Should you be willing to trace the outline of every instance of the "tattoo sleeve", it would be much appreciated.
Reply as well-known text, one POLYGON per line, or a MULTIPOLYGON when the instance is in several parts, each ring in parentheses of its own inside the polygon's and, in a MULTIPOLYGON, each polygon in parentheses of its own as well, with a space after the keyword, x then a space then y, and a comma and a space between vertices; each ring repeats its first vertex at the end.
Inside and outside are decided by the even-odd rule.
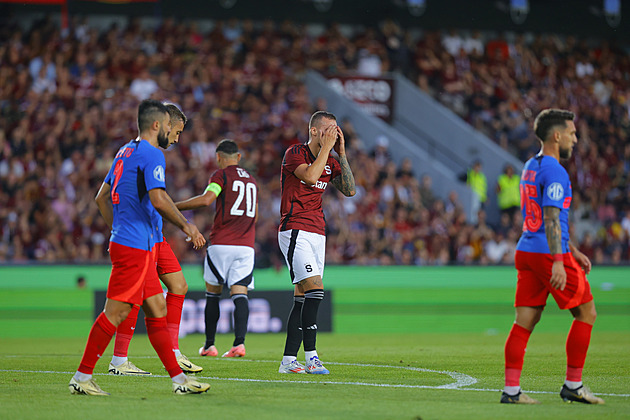
POLYGON ((543 211, 544 215, 545 231, 549 248, 552 255, 557 254, 562 254, 562 232, 559 218, 560 208, 549 206, 545 206, 543 211))
POLYGON ((337 176, 331 181, 334 186, 341 192, 346 196, 352 196, 356 193, 355 181, 349 164, 345 155, 339 157, 339 163, 341 167, 341 175, 337 176))

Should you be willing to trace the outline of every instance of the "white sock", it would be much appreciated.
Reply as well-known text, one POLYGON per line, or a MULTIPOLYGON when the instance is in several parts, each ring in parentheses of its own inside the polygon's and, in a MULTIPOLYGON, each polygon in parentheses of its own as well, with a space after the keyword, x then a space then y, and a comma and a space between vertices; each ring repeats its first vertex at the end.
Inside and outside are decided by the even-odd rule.
POLYGON ((90 374, 85 374, 78 371, 74 374, 74 379, 78 382, 84 382, 89 381, 92 377, 92 375, 90 374))
POLYGON ((318 357, 317 351, 313 350, 314 351, 305 351, 305 358, 307 362, 311 360, 314 357, 318 357))
POLYGON ((123 357, 113 356, 112 359, 111 364, 115 366, 118 366, 124 363, 128 360, 128 357, 123 357))
POLYGON ((576 389, 582 386, 583 382, 581 381, 573 381, 565 380, 565 384, 568 388, 572 389, 576 389))
POLYGON ((282 364, 286 365, 291 363, 295 360, 297 360, 298 359, 294 356, 283 356, 282 363, 282 364))
POLYGON ((181 356, 182 354, 180 350, 178 349, 173 349, 173 351, 175 354, 176 358, 181 356))
POLYGON ((513 396, 518 394, 520 391, 520 386, 505 386, 504 388, 504 392, 509 395, 513 396))
POLYGON ((187 376, 183 373, 181 373, 177 375, 171 378, 174 383, 180 384, 184 384, 186 382, 187 376))

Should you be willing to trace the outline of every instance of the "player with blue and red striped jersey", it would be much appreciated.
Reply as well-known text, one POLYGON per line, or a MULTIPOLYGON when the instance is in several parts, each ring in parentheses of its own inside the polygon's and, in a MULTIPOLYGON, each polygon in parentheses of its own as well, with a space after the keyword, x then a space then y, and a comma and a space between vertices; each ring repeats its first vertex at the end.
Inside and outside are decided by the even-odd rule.
POLYGON ((541 317, 549 294, 553 296, 561 309, 569 309, 574 318, 566 343, 567 362, 566 379, 559 396, 565 401, 574 401, 592 404, 604 404, 603 400, 595 396, 582 383, 582 372, 596 315, 595 307, 589 284, 586 277, 591 268, 591 261, 570 242, 568 216, 572 195, 571 183, 567 172, 560 164, 560 159, 569 159, 577 140, 573 112, 557 109, 546 109, 539 114, 534 123, 535 134, 542 143, 542 150, 538 155, 528 160, 523 169, 520 185, 523 222, 523 233, 516 247, 515 264, 518 275, 515 300, 516 318, 505 345, 505 386, 500 403, 535 404, 539 402, 521 392, 520 381, 526 346, 531 333, 541 317))

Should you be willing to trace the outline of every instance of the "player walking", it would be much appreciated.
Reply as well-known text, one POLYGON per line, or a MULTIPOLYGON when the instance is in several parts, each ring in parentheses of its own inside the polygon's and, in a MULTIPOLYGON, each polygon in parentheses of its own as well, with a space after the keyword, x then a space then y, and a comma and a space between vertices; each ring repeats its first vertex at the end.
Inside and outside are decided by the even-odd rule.
POLYGON ((158 146, 165 147, 171 127, 167 109, 161 102, 146 99, 140 105, 138 111, 139 137, 120 149, 95 199, 100 212, 112 229, 109 248, 112 267, 104 310, 93 324, 79 368, 70 381, 69 386, 71 394, 109 395, 100 388, 92 378, 94 367, 108 345, 118 326, 128 315, 134 305, 142 304, 146 316, 145 321, 149 339, 173 381, 173 392, 177 394, 199 393, 207 391, 211 385, 198 382, 183 373, 172 351, 172 343, 167 327, 165 302, 155 266, 155 245, 161 233, 153 215, 156 211, 183 231, 197 250, 205 244, 205 240, 194 224, 189 223, 177 209, 165 189, 165 159, 158 146))
POLYGON ((594 404, 604 404, 603 400, 595 396, 582 384, 582 372, 596 316, 596 311, 586 274, 590 273, 591 261, 569 241, 568 214, 572 196, 571 185, 567 171, 560 165, 559 160, 570 158, 577 139, 573 113, 565 110, 547 109, 538 114, 534 123, 535 133, 543 145, 541 152, 525 164, 520 181, 521 207, 524 221, 523 233, 517 245, 515 264, 518 274, 515 302, 516 318, 505 345, 505 386, 500 403, 535 404, 539 402, 521 392, 520 380, 527 343, 531 333, 540 319, 550 292, 561 309, 569 309, 574 319, 566 341, 567 364, 566 379, 560 393, 562 400, 594 404))
MULTIPOLYGON (((154 213, 160 231, 156 245, 156 261, 159 278, 166 285, 168 292, 166 298, 167 315, 166 316, 167 324, 177 361, 181 369, 187 373, 200 373, 203 368, 191 362, 179 349, 179 329, 184 300, 188 287, 180 265, 170 246, 161 233, 163 224, 162 217, 159 213, 154 213)), ((133 336, 138 316, 139 306, 134 305, 129 315, 118 327, 116 332, 113 356, 109 366, 109 373, 121 375, 150 375, 151 373, 138 368, 128 359, 128 350, 130 342, 133 336)), ((171 129, 164 150, 178 142, 187 120, 186 116, 175 104, 165 104, 170 116, 171 129)))
POLYGON ((204 264, 204 277, 206 284, 206 303, 205 312, 206 340, 204 346, 199 349, 200 356, 217 356, 218 352, 214 344, 217 324, 220 314, 219 300, 224 284, 230 288, 230 295, 235 307, 233 315, 235 337, 232 348, 223 354, 223 357, 245 357, 245 348, 244 343, 249 316, 248 291, 254 288, 253 272, 255 256, 254 248, 255 236, 255 226, 258 210, 256 181, 247 171, 239 166, 241 155, 235 142, 229 139, 224 139, 216 146, 216 160, 220 169, 213 174, 204 193, 175 204, 181 211, 194 209, 210 205, 216 201, 216 209, 214 222, 204 264))
POLYGON ((279 368, 279 373, 299 373, 328 374, 329 372, 322 364, 316 351, 317 317, 319 305, 324 296, 323 277, 325 254, 325 222, 322 207, 322 195, 329 182, 346 196, 353 196, 355 192, 355 181, 346 156, 344 135, 333 114, 323 111, 317 111, 311 117, 309 124, 309 143, 291 146, 285 153, 282 165, 281 178, 281 217, 278 236, 279 245, 288 267, 294 288, 294 303, 288 319, 286 344, 282 361, 279 368), (297 362, 297 354, 303 340, 304 346, 306 367, 297 362), (339 156, 339 162, 329 155, 334 146, 339 156))

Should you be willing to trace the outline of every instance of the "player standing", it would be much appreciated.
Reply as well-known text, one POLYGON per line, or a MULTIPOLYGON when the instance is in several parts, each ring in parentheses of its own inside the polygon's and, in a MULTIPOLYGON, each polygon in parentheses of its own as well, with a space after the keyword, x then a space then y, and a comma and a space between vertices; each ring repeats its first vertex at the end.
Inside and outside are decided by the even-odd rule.
POLYGON ((329 372, 321 363, 316 350, 317 316, 319 305, 325 295, 322 281, 325 257, 325 223, 322 205, 322 195, 329 182, 346 196, 353 196, 355 192, 355 181, 346 156, 344 135, 333 114, 323 111, 317 111, 311 117, 309 124, 309 143, 291 146, 285 153, 282 165, 281 178, 281 217, 278 236, 279 245, 288 267, 294 288, 294 304, 288 319, 286 344, 282 361, 279 368, 279 373, 297 373, 328 374, 329 372), (297 361, 297 354, 303 340, 304 345, 306 368, 297 361), (335 146, 339 157, 338 161, 329 155, 335 146))
POLYGON ((254 245, 255 239, 255 225, 258 213, 257 186, 255 179, 244 169, 238 165, 242 157, 234 140, 224 139, 216 146, 216 159, 219 169, 211 177, 204 193, 175 204, 181 211, 195 209, 210 205, 216 201, 216 209, 214 222, 204 264, 204 277, 206 284, 206 304, 205 311, 206 341, 199 351, 200 356, 217 356, 218 352, 214 344, 217 324, 220 314, 219 300, 224 285, 229 286, 231 298, 234 304, 234 329, 235 337, 232 348, 223 354, 223 357, 245 357, 244 343, 249 315, 248 291, 254 288, 253 272, 255 259, 254 245))
POLYGON ((192 242, 195 249, 200 249, 206 242, 194 224, 189 223, 177 209, 165 189, 165 159, 158 146, 165 147, 171 127, 167 109, 161 102, 146 99, 139 105, 138 114, 139 136, 120 149, 95 199, 100 212, 112 230, 109 249, 112 266, 104 311, 98 316, 91 329, 79 368, 69 383, 70 393, 101 396, 110 394, 103 391, 92 378, 94 367, 108 345, 118 326, 128 315, 134 305, 142 304, 146 316, 145 320, 149 339, 173 381, 173 392, 177 394, 199 393, 207 391, 211 385, 198 382, 183 373, 172 351, 172 343, 167 327, 165 302, 155 266, 155 243, 162 235, 153 215, 156 211, 183 231, 192 242))
POLYGON ((505 345, 505 386, 500 403, 535 404, 540 403, 520 391, 520 380, 526 347, 531 333, 540 319, 550 292, 561 309, 569 309, 574 319, 566 341, 567 364, 566 379, 560 393, 562 400, 594 404, 604 404, 603 400, 595 396, 582 383, 582 372, 596 316, 596 311, 586 274, 590 273, 591 261, 569 241, 568 214, 572 196, 571 184, 567 171, 560 165, 559 160, 570 158, 577 139, 573 112, 557 109, 546 109, 538 115, 534 123, 535 134, 542 143, 541 153, 526 162, 520 181, 521 209, 523 216, 523 233, 517 245, 515 264, 518 274, 515 302, 516 318, 505 345))
MULTIPOLYGON (((170 246, 162 235, 156 244, 156 261, 159 278, 166 285, 168 292, 166 298, 167 313, 166 317, 167 325, 173 345, 173 350, 180 368, 187 373, 200 373, 203 368, 191 362, 179 349, 179 329, 184 300, 188 287, 180 265, 170 246)), ((117 328, 113 356, 109 368, 109 373, 121 375, 150 375, 150 373, 135 366, 127 357, 129 345, 134 333, 139 311, 139 306, 134 305, 130 314, 117 328)), ((176 105, 168 103, 164 104, 169 112, 171 129, 165 149, 178 142, 187 120, 186 116, 176 105)), ((154 213, 156 217, 155 223, 159 226, 161 236, 163 223, 161 215, 154 213)))

